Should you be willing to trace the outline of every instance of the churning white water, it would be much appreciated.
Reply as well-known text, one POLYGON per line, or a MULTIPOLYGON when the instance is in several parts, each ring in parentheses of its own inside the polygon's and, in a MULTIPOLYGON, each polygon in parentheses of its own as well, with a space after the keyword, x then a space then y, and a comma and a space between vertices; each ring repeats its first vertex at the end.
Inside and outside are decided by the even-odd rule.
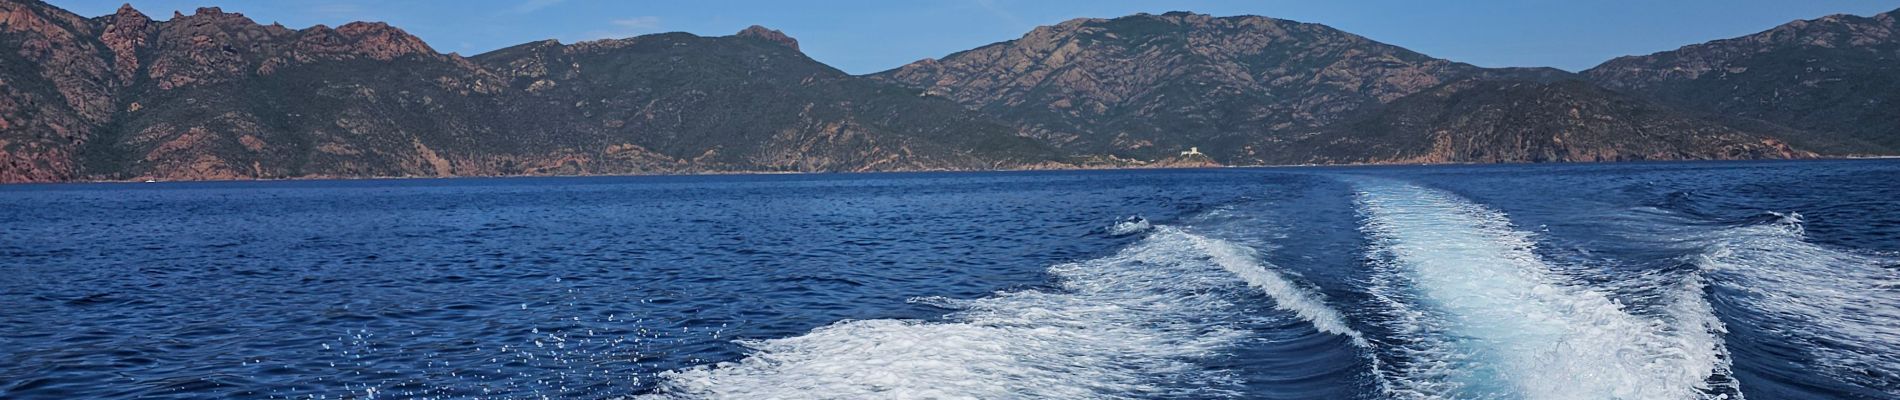
POLYGON ((1687 288, 1679 308, 1685 316, 1667 319, 1636 316, 1608 296, 1556 273, 1535 251, 1531 236, 1513 228, 1506 215, 1442 191, 1400 182, 1367 179, 1356 181, 1357 201, 1365 219, 1362 230, 1372 239, 1371 261, 1379 270, 1370 290, 1388 306, 1386 321, 1396 337, 1390 350, 1403 360, 1385 368, 1388 395, 1417 398, 1666 399, 1705 397, 1709 387, 1707 379, 1726 365, 1717 330, 1697 288, 1687 288))
POLYGON ((1165 226, 1155 226, 1148 236, 1111 256, 1049 268, 1058 281, 1055 289, 1001 292, 991 297, 966 300, 925 298, 918 301, 958 310, 943 321, 887 320, 842 321, 796 337, 743 342, 754 351, 744 360, 669 372, 653 398, 1082 398, 1127 397, 1200 398, 1238 396, 1238 379, 1234 373, 1196 363, 1220 355, 1256 336, 1255 332, 1234 328, 1233 320, 1258 317, 1244 314, 1239 291, 1258 290, 1272 297, 1277 307, 1297 315, 1324 332, 1348 336, 1362 345, 1365 341, 1317 296, 1268 268, 1250 249, 1165 226))
POLYGON ((1900 259, 1888 256, 1830 248, 1806 242, 1800 214, 1788 213, 1772 223, 1742 226, 1721 230, 1702 238, 1707 249, 1696 260, 1714 284, 1739 295, 1728 299, 1749 312, 1745 317, 1755 321, 1770 334, 1798 345, 1834 378, 1870 387, 1889 387, 1900 383, 1900 323, 1900 271, 1888 266, 1900 264, 1900 259))

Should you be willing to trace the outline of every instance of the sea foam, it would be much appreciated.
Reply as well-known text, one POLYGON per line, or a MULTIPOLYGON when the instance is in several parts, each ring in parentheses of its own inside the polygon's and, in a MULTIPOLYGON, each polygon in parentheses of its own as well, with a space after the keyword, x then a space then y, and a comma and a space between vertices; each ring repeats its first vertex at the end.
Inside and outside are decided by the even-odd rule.
POLYGON ((1900 329, 1900 269, 1900 257, 1826 247, 1806 241, 1801 217, 1798 213, 1776 214, 1775 221, 1718 230, 1702 240, 1706 248, 1695 260, 1713 284, 1735 295, 1724 299, 1748 311, 1737 317, 1748 320, 1808 353, 1822 369, 1835 378, 1877 390, 1900 390, 1900 329))
POLYGON ((1112 398, 1141 397, 1188 398, 1238 397, 1242 382, 1234 372, 1201 364, 1257 337, 1257 332, 1237 328, 1235 321, 1252 318, 1239 291, 1258 290, 1270 295, 1279 306, 1314 324, 1320 331, 1349 336, 1360 343, 1364 342, 1322 298, 1273 271, 1246 248, 1165 226, 1155 226, 1148 236, 1111 256, 1049 268, 1057 283, 1053 289, 1009 291, 978 299, 921 298, 916 301, 957 310, 940 321, 894 320, 841 321, 795 337, 741 342, 753 350, 743 360, 668 372, 652 398, 1112 398))
POLYGON ((1269 269, 1260 262, 1255 250, 1224 241, 1196 235, 1187 236, 1208 253, 1215 263, 1245 281, 1249 285, 1262 291, 1275 300, 1276 308, 1294 313, 1320 331, 1350 337, 1356 346, 1371 347, 1362 334, 1350 327, 1340 312, 1326 304, 1325 299, 1315 291, 1301 286, 1281 273, 1269 269))
POLYGON ((1556 273, 1536 252, 1531 236, 1512 227, 1506 215, 1441 191, 1400 182, 1366 179, 1355 182, 1358 203, 1365 217, 1363 229, 1372 240, 1370 261, 1378 270, 1370 288, 1375 297, 1387 304, 1386 323, 1393 336, 1389 349, 1399 361, 1380 367, 1388 395, 1407 398, 1656 399, 1712 397, 1708 377, 1722 372, 1726 362, 1717 327, 1693 285, 1684 286, 1682 316, 1667 319, 1634 315, 1608 296, 1556 273))
POLYGON ((1152 224, 1144 218, 1137 216, 1124 219, 1107 228, 1107 233, 1112 236, 1126 236, 1143 233, 1147 232, 1153 228, 1152 224))

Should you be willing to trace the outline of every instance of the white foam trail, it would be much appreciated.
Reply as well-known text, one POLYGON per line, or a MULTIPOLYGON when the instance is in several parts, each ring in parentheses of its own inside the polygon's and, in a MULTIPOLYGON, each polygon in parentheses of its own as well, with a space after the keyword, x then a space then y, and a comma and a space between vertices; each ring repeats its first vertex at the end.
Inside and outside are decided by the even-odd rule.
POLYGON ((1874 388, 1900 388, 1900 324, 1900 272, 1886 265, 1900 265, 1898 258, 1828 248, 1805 241, 1799 214, 1789 213, 1774 224, 1746 226, 1716 232, 1698 261, 1715 285, 1744 295, 1724 298, 1751 312, 1745 317, 1767 321, 1765 328, 1811 353, 1818 360, 1814 363, 1835 378, 1874 388))
POLYGON ((1723 377, 1712 382, 1710 386, 1720 386, 1719 390, 1713 387, 1706 393, 1724 393, 1718 396, 1740 400, 1744 398, 1739 381, 1734 378, 1732 368, 1732 357, 1727 348, 1724 337, 1728 332, 1725 325, 1716 314, 1707 297, 1705 278, 1700 274, 1693 274, 1675 286, 1676 290, 1668 294, 1666 313, 1677 323, 1669 326, 1675 330, 1669 332, 1684 346, 1691 348, 1698 345, 1709 346, 1716 351, 1711 354, 1698 354, 1705 357, 1692 362, 1708 362, 1710 375, 1723 377), (1713 359, 1705 358, 1713 355, 1713 359))
POLYGON ((1327 305, 1323 296, 1309 289, 1301 287, 1280 273, 1270 270, 1260 263, 1258 255, 1251 249, 1228 242, 1190 234, 1190 239, 1207 252, 1215 263, 1245 281, 1248 285, 1261 290, 1275 300, 1276 308, 1294 313, 1320 331, 1350 337, 1357 346, 1364 348, 1371 347, 1361 333, 1351 328, 1339 311, 1327 305))
POLYGON ((651 398, 881 398, 1106 398, 1151 397, 1210 398, 1239 396, 1239 379, 1230 371, 1215 370, 1196 364, 1255 337, 1253 331, 1236 328, 1233 321, 1250 318, 1236 293, 1252 286, 1272 295, 1281 305, 1329 332, 1360 337, 1315 296, 1268 270, 1247 251, 1223 242, 1161 225, 1147 237, 1109 257, 1051 267, 1060 289, 1002 292, 991 297, 969 300, 929 298, 918 301, 960 310, 940 322, 901 320, 841 321, 796 337, 742 343, 754 351, 741 361, 668 372, 651 398))
MULTIPOLYGON (((1705 326, 1685 327, 1655 318, 1634 316, 1609 297, 1557 275, 1534 251, 1534 242, 1526 233, 1513 229, 1505 215, 1444 192, 1396 182, 1366 180, 1357 182, 1359 204, 1366 217, 1365 232, 1373 239, 1373 263, 1380 270, 1372 285, 1374 296, 1388 303, 1396 350, 1408 361, 1392 365, 1397 377, 1385 381, 1389 395, 1414 398, 1659 399, 1704 397, 1710 387, 1706 380, 1726 362, 1716 335, 1705 326)), ((1685 318, 1712 318, 1705 313, 1685 318)), ((1690 306, 1685 313, 1703 312, 1690 306)))

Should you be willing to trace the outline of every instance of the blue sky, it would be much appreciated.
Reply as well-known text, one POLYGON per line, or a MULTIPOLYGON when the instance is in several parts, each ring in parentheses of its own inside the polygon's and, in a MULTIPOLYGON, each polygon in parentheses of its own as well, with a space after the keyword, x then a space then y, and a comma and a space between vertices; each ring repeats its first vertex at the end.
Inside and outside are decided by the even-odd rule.
MULTIPOLYGON (((1785 22, 1838 13, 1868 15, 1900 8, 1900 0, 1473 0, 1464 1, 1384 0, 1347 1, 1211 0, 1136 1, 1128 0, 1068 1, 1005 0, 673 1, 507 0, 436 1, 347 0, 276 1, 133 0, 135 7, 158 19, 168 19, 174 9, 190 13, 199 6, 222 6, 226 12, 241 12, 262 23, 279 22, 296 29, 317 24, 337 25, 356 20, 386 21, 421 37, 440 51, 470 55, 525 42, 551 38, 566 42, 674 31, 726 36, 754 23, 777 29, 799 39, 808 56, 851 73, 877 72, 913 61, 1019 37, 1032 28, 1080 17, 1113 17, 1142 12, 1190 11, 1220 16, 1248 14, 1320 23, 1439 57, 1486 66, 1551 66, 1571 70, 1584 69, 1615 56, 1652 53, 1685 45, 1757 32, 1785 22)), ((89 17, 112 13, 125 0, 50 0, 54 4, 89 17)))

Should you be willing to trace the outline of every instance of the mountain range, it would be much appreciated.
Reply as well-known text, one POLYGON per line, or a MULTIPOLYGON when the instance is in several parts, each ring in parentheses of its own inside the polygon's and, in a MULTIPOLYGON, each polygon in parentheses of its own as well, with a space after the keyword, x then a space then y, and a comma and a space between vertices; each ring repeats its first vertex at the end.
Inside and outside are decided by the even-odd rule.
POLYGON ((366 22, 292 29, 210 7, 156 21, 127 4, 112 15, 87 18, 35 0, 0 0, 0 182, 691 173, 1037 169, 1227 164, 1463 163, 1800 158, 1900 154, 1900 40, 1894 36, 1896 11, 1869 17, 1836 15, 1655 54, 1618 58, 1578 73, 1546 68, 1486 68, 1433 57, 1321 25, 1255 16, 1218 17, 1182 12, 1070 21, 1034 29, 1023 37, 867 75, 850 75, 805 56, 795 38, 757 25, 722 38, 673 33, 572 43, 536 41, 472 56, 441 53, 395 26, 366 22), (1207 154, 1195 161, 1176 157, 1191 147, 1207 154))

